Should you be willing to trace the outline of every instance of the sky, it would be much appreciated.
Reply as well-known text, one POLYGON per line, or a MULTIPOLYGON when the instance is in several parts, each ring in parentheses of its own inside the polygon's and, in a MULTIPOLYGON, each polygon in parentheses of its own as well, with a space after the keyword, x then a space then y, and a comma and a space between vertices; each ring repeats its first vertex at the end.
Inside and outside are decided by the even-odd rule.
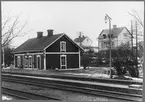
POLYGON ((109 24, 104 22, 105 14, 107 14, 112 18, 111 23, 112 26, 115 25, 118 27, 126 26, 130 31, 130 21, 134 19, 133 17, 128 14, 128 12, 132 13, 132 10, 135 9, 142 20, 144 20, 144 2, 131 1, 128 2, 124 1, 108 1, 110 2, 102 1, 104 2, 98 1, 47 1, 17 1, 2 1, 2 15, 4 11, 5 12, 10 12, 14 15, 20 15, 20 21, 22 24, 26 22, 27 22, 27 25, 23 31, 28 33, 25 36, 19 37, 13 40, 12 45, 15 47, 19 46, 27 40, 31 38, 33 38, 37 36, 37 32, 39 31, 43 31, 43 36, 47 35, 47 31, 48 29, 52 29, 54 30, 54 34, 63 33, 67 34, 72 40, 79 36, 79 32, 82 32, 82 34, 89 37, 93 42, 92 46, 98 46, 98 42, 97 38, 103 29, 107 29, 109 28, 109 24))

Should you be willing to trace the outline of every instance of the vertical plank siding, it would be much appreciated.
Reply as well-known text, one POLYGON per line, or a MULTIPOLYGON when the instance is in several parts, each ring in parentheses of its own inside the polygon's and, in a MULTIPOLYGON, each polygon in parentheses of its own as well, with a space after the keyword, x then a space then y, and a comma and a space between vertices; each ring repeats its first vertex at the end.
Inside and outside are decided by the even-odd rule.
POLYGON ((46 52, 60 52, 60 41, 66 41, 66 52, 78 52, 79 50, 79 48, 77 47, 64 36, 63 37, 56 41, 56 42, 46 49, 46 52))
POLYGON ((60 68, 60 55, 56 54, 58 55, 52 54, 54 55, 50 54, 48 55, 46 55, 46 70, 51 69, 60 68))
POLYGON ((68 69, 73 68, 79 68, 79 54, 74 54, 76 55, 70 54, 68 55, 67 56, 67 63, 68 69))

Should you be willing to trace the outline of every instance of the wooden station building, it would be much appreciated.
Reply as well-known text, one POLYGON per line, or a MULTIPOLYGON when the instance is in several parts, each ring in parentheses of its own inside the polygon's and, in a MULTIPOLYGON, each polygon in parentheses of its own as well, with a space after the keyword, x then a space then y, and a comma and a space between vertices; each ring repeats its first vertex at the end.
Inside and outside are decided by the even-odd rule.
POLYGON ((16 68, 32 68, 40 70, 55 69, 66 69, 79 68, 80 66, 80 53, 85 50, 84 49, 78 45, 65 34, 63 33, 54 35, 52 29, 48 29, 50 30, 47 30, 47 36, 43 36, 43 32, 37 32, 37 37, 35 38, 29 39, 13 51, 14 55, 14 64, 16 68))

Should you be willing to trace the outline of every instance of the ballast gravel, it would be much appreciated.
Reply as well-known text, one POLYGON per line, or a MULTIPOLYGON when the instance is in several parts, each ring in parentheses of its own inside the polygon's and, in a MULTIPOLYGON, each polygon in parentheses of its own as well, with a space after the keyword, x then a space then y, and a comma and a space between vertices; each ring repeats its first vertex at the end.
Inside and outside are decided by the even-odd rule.
POLYGON ((67 91, 61 90, 50 88, 39 87, 30 85, 16 83, 10 82, 2 81, 2 85, 3 87, 15 89, 25 91, 39 94, 47 96, 50 96, 61 99, 63 101, 99 101, 97 102, 104 101, 113 101, 118 102, 121 100, 115 99, 104 97, 97 96, 85 94, 74 92, 67 91))

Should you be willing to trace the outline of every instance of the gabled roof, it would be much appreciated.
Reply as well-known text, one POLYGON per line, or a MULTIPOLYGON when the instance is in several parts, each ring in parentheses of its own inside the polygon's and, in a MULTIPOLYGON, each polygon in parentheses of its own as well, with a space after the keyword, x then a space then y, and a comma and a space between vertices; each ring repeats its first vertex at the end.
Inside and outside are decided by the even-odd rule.
MULTIPOLYGON (((56 41, 62 37, 63 35, 67 36, 66 35, 62 33, 63 34, 56 34, 50 37, 46 36, 40 37, 42 38, 37 38, 29 39, 21 45, 14 50, 13 53, 28 52, 42 51, 51 45, 56 41)), ((80 46, 78 46, 74 41, 74 44, 78 47, 83 50, 84 49, 80 48, 80 46)))
POLYGON ((84 51, 84 48, 80 46, 74 41, 71 39, 70 40, 70 36, 69 38, 66 34, 64 36, 77 47, 81 49, 81 51, 84 51))
POLYGON ((74 41, 77 42, 82 42, 88 37, 83 36, 81 37, 75 38, 74 41))
POLYGON ((58 35, 54 35, 51 37, 44 36, 40 38, 35 38, 29 39, 21 45, 14 50, 13 53, 20 52, 29 52, 38 51, 42 51, 46 46, 50 45, 50 44, 64 34, 56 34, 58 35))
MULTIPOLYGON (((111 31, 111 35, 112 33, 114 37, 116 37, 124 30, 122 29, 126 29, 129 33, 131 35, 130 31, 125 27, 119 27, 115 28, 112 28, 111 31)), ((109 29, 106 29, 102 30, 102 31, 99 35, 98 39, 99 39, 103 38, 102 33, 109 34, 109 29)))

